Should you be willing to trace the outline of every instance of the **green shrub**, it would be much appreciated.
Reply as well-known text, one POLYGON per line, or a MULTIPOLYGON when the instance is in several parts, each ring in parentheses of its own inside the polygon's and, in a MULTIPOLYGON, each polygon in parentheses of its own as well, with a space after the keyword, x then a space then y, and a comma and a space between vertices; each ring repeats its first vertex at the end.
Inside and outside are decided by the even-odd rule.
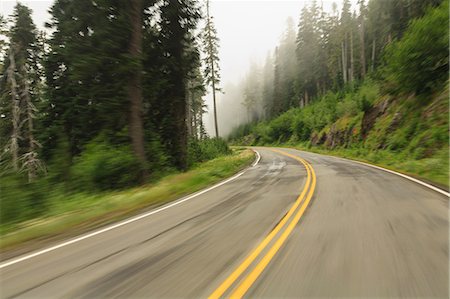
POLYGON ((268 136, 272 142, 284 142, 288 140, 292 134, 292 117, 293 113, 288 113, 293 111, 288 111, 271 121, 269 124, 268 136))
POLYGON ((310 127, 305 123, 300 115, 296 117, 295 117, 293 121, 292 129, 294 133, 298 140, 302 141, 306 141, 309 140, 312 131, 310 127))
POLYGON ((71 169, 71 176, 77 188, 84 190, 103 190, 123 188, 139 184, 139 177, 143 169, 140 162, 134 156, 129 148, 124 146, 113 146, 97 138, 87 145, 81 156, 75 159, 75 162, 71 169))
POLYGON ((213 159, 220 156, 227 155, 231 153, 231 151, 226 141, 220 138, 207 138, 209 139, 200 140, 192 139, 189 141, 188 152, 188 166, 192 166, 196 163, 205 161, 213 159))
POLYGON ((26 220, 41 214, 47 209, 46 185, 43 180, 32 183, 28 183, 25 177, 19 174, 4 174, 0 179, 0 222, 4 224, 26 220))

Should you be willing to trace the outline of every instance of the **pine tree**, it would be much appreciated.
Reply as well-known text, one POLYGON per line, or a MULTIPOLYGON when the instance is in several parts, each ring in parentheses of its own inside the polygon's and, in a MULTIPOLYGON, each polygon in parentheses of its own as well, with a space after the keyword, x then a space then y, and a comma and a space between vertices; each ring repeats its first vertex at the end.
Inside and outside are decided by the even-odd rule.
POLYGON ((264 111, 264 119, 270 118, 272 109, 274 92, 274 84, 273 86, 274 78, 274 62, 271 53, 268 53, 265 62, 262 73, 263 78, 262 81, 262 99, 264 111))
MULTIPOLYGON (((144 145, 144 131, 143 116, 142 81, 142 54, 143 32, 143 0, 131 0, 130 13, 131 35, 129 41, 128 52, 133 62, 133 70, 129 76, 127 89, 128 99, 130 104, 128 124, 128 129, 131 141, 133 152, 140 161, 142 165, 146 166, 147 162, 144 145)), ((146 167, 143 167, 142 179, 145 180, 147 175, 146 167)))
POLYGON ((15 7, 13 17, 13 25, 10 30, 9 37, 9 51, 6 55, 5 60, 5 66, 6 70, 2 81, 1 90, 3 106, 10 107, 10 113, 7 113, 5 118, 11 123, 9 137, 9 152, 11 156, 12 169, 16 171, 23 170, 27 172, 29 182, 33 181, 36 177, 39 171, 45 171, 43 164, 38 157, 38 149, 40 145, 35 136, 35 131, 34 122, 37 110, 35 103, 40 100, 41 77, 39 67, 39 49, 37 41, 37 30, 31 18, 31 10, 27 7, 18 3, 15 7))
POLYGON ((196 1, 188 0, 181 0, 179 1, 164 1, 161 7, 161 19, 160 24, 164 53, 167 57, 167 79, 171 89, 167 91, 166 107, 167 111, 161 138, 166 141, 166 145, 175 165, 182 170, 187 169, 187 141, 186 112, 187 90, 186 85, 188 76, 195 65, 195 59, 192 58, 190 50, 194 41, 193 31, 196 27, 200 14, 196 1))
POLYGON ((363 79, 366 75, 366 61, 365 40, 365 27, 366 9, 365 2, 364 0, 360 0, 358 1, 359 5, 359 16, 358 18, 359 22, 359 26, 360 48, 360 56, 361 72, 361 76, 363 79))
POLYGON ((205 55, 204 62, 205 66, 204 75, 206 82, 207 86, 211 86, 213 98, 213 108, 215 131, 215 135, 217 139, 219 136, 219 131, 218 126, 217 113, 216 92, 221 90, 219 87, 220 81, 220 77, 219 58, 218 54, 219 44, 219 39, 217 36, 217 32, 214 25, 213 18, 210 14, 209 4, 209 0, 206 0, 206 23, 202 35, 203 47, 205 55))

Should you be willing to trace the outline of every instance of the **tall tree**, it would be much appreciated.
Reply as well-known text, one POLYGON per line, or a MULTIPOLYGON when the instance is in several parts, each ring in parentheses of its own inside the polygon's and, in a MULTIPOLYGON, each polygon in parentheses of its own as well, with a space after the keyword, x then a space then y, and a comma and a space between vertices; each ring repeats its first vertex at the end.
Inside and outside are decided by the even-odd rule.
POLYGON ((365 27, 366 9, 365 2, 364 0, 360 0, 358 1, 359 5, 359 27, 360 49, 360 56, 361 72, 361 76, 363 79, 366 75, 366 61, 365 40, 365 27))
MULTIPOLYGON (((133 62, 133 71, 129 74, 127 91, 130 104, 129 115, 129 122, 128 129, 134 154, 144 166, 147 162, 144 145, 144 129, 142 112, 143 114, 142 83, 142 54, 143 32, 143 0, 131 0, 130 11, 131 34, 129 42, 129 54, 133 62)), ((142 180, 147 177, 146 167, 143 167, 144 171, 142 175, 142 180)))
POLYGON ((43 165, 38 157, 37 149, 40 145, 35 138, 35 133, 34 122, 36 111, 35 103, 39 100, 41 84, 40 85, 41 78, 39 68, 39 48, 37 44, 37 30, 31 18, 31 9, 19 3, 15 7, 13 17, 13 25, 10 30, 9 39, 9 51, 5 59, 5 65, 6 71, 3 78, 3 83, 0 87, 3 101, 2 106, 10 107, 10 112, 5 115, 11 124, 9 134, 10 137, 9 148, 13 170, 18 171, 19 167, 27 172, 29 181, 34 180, 38 171, 43 170, 43 165), (7 99, 10 99, 9 104, 7 99))
POLYGON ((317 16, 318 10, 315 2, 313 2, 310 9, 306 6, 302 9, 298 27, 297 40, 297 46, 296 50, 299 70, 298 79, 298 87, 301 92, 300 98, 302 102, 300 106, 304 106, 308 104, 316 92, 316 68, 318 65, 318 56, 320 44, 319 43, 317 31, 317 16))
POLYGON ((186 113, 187 90, 186 85, 189 74, 195 66, 195 59, 193 59, 191 48, 195 38, 193 31, 196 27, 200 14, 196 0, 187 0, 171 1, 167 0, 162 3, 161 10, 161 21, 160 21, 162 40, 164 51, 168 58, 167 79, 171 87, 167 94, 167 116, 164 131, 161 137, 166 140, 166 145, 173 159, 174 164, 181 170, 187 169, 187 139, 186 113))
POLYGON ((273 103, 272 104, 274 93, 274 65, 273 56, 268 52, 265 62, 262 73, 263 78, 262 79, 262 99, 264 111, 264 118, 267 119, 271 116, 272 107, 273 103))
POLYGON ((219 39, 214 25, 213 18, 210 14, 209 1, 210 0, 206 0, 206 22, 205 27, 202 34, 203 40, 203 45, 205 56, 204 63, 205 61, 205 67, 204 74, 207 86, 211 86, 213 98, 213 109, 214 117, 215 135, 217 139, 219 136, 219 132, 217 114, 216 91, 220 91, 220 88, 218 86, 220 83, 220 77, 219 58, 218 54, 219 44, 219 39))

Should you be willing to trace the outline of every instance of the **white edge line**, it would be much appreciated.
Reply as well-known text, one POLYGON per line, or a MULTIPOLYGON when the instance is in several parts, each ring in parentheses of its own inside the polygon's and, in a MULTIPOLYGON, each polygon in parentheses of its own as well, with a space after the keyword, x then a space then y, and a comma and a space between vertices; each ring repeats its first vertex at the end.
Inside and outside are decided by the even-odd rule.
MULTIPOLYGON (((376 165, 346 158, 322 154, 311 152, 305 151, 305 152, 321 155, 340 159, 360 164, 374 168, 385 171, 386 172, 397 175, 409 180, 426 187, 444 195, 448 197, 450 197, 450 193, 446 191, 427 183, 420 180, 404 174, 385 168, 376 165)), ((304 151, 305 150, 298 150, 300 151, 304 151)))
POLYGON ((260 154, 259 153, 259 152, 252 148, 252 151, 254 151, 257 157, 255 161, 252 165, 252 167, 256 166, 259 162, 261 158, 260 154))
MULTIPOLYGON (((230 178, 229 178, 210 187, 178 200, 151 211, 128 219, 95 231, 70 240, 48 248, 17 258, 12 259, 4 262, 0 264, 0 269, 7 267, 12 265, 32 258, 55 250, 89 238, 139 220, 160 212, 182 203, 212 190, 234 180, 244 174, 249 168, 246 168, 240 172, 230 178)), ((256 150, 251 149, 256 153, 257 157, 255 161, 251 166, 252 167, 256 166, 260 160, 260 154, 256 150)))
POLYGON ((450 197, 450 193, 446 192, 446 191, 432 185, 424 182, 420 180, 404 174, 385 168, 367 163, 359 161, 347 159, 343 158, 346 160, 349 160, 356 163, 368 166, 394 174, 395 174, 402 177, 421 185, 433 190, 444 195, 448 197, 450 197))

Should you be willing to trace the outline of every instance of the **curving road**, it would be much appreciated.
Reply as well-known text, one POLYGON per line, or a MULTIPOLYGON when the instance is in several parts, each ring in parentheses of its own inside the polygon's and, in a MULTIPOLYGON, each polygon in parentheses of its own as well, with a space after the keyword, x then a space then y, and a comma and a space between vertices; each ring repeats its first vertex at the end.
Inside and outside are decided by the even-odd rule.
POLYGON ((390 173, 343 159, 289 149, 254 148, 262 155, 260 161, 240 175, 213 189, 136 219, 37 253, 20 257, 0 263, 0 298, 39 298, 192 297, 246 296, 251 297, 421 297, 449 298, 449 244, 448 197, 428 188, 390 173))

